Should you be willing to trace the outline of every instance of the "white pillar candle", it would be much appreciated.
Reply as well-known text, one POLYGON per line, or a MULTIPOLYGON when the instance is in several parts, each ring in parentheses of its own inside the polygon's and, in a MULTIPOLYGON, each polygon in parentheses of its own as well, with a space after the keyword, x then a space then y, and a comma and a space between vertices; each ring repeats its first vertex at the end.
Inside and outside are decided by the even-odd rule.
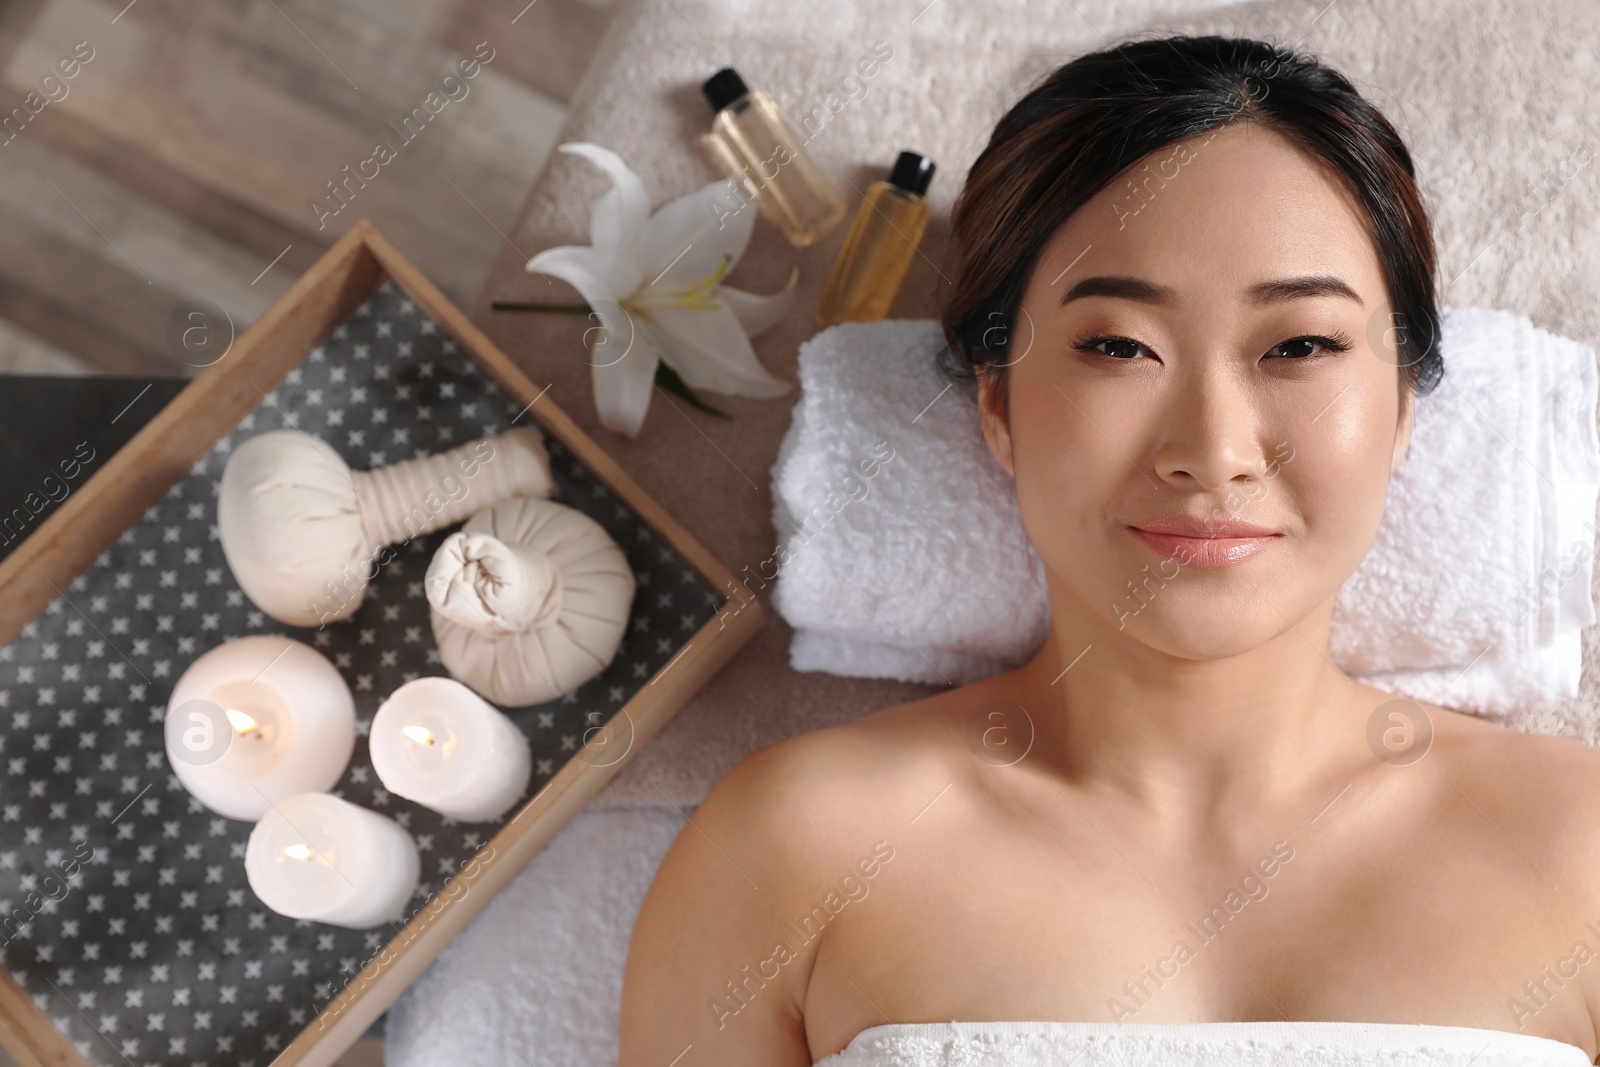
POLYGON ((448 677, 421 677, 401 686, 379 707, 370 728, 369 745, 373 767, 387 790, 462 822, 492 821, 506 812, 525 792, 531 773, 531 759, 527 739, 511 720, 464 685, 448 677))
POLYGON ((265 905, 281 915, 364 930, 402 918, 419 882, 420 858, 413 839, 395 821, 326 793, 301 793, 279 799, 250 833, 244 858, 249 886, 265 905))
POLYGON ((279 634, 239 638, 211 649, 194 661, 179 679, 168 701, 165 728, 167 757, 181 784, 204 805, 223 816, 248 821, 260 819, 274 802, 293 794, 328 790, 339 780, 349 763, 356 738, 352 693, 334 665, 310 646, 279 634))

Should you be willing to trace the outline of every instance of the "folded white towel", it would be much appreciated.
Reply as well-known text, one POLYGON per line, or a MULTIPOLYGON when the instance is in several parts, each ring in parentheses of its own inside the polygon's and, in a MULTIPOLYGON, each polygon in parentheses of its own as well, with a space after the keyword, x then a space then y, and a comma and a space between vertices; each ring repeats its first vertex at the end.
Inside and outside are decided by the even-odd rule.
MULTIPOLYGON (((1535 327, 1526 317, 1503 311, 1446 308, 1441 310, 1445 380, 1419 402, 1412 444, 1390 484, 1385 513, 1368 556, 1336 595, 1329 654, 1340 668, 1367 682, 1414 698, 1490 714, 1510 714, 1576 695, 1581 671, 1580 628, 1596 621, 1590 588, 1600 467, 1595 421, 1597 377, 1594 349, 1535 327)), ((799 373, 803 392, 772 471, 781 568, 772 594, 776 608, 796 630, 790 657, 795 669, 962 685, 1025 661, 1043 642, 1049 611, 1042 563, 1025 534, 1010 478, 990 456, 979 429, 974 389, 942 380, 933 362, 943 339, 931 320, 894 320, 825 329, 800 348, 799 373)))

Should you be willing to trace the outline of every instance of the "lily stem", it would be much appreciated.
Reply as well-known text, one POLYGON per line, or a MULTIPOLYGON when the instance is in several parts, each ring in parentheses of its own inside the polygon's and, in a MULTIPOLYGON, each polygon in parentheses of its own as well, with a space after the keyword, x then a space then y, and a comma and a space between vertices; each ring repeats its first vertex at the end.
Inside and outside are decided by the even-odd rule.
POLYGON ((540 303, 500 301, 491 302, 491 308, 495 310, 508 311, 521 311, 567 313, 590 313, 593 309, 586 303, 540 303))
POLYGON ((707 403, 696 396, 675 370, 664 361, 660 361, 657 365, 655 377, 656 384, 669 391, 676 393, 695 407, 710 414, 724 418, 732 418, 727 413, 707 403))

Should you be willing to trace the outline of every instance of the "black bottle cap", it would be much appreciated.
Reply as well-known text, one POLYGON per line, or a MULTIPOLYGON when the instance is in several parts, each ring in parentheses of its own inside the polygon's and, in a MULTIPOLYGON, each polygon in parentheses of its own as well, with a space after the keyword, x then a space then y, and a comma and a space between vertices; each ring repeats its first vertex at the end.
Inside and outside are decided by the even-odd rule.
POLYGON ((912 151, 902 151, 895 162, 888 179, 891 184, 917 195, 923 195, 926 191, 936 168, 934 162, 927 157, 912 151))
POLYGON ((749 92, 747 85, 733 67, 727 67, 720 70, 703 83, 702 90, 713 111, 720 111, 749 92))

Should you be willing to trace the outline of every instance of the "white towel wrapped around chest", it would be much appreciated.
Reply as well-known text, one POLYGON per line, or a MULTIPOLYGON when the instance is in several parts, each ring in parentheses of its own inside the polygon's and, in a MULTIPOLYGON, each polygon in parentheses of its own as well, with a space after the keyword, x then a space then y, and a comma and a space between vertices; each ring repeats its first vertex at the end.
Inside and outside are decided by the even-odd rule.
POLYGON ((1164 1067, 1455 1067, 1494 1064, 1498 1067, 1579 1067, 1590 1062, 1582 1048, 1553 1039, 1504 1030, 1424 1024, 1273 1020, 1253 1022, 1167 1023, 1028 1021, 885 1023, 859 1032, 843 1050, 817 1061, 817 1067, 1047 1067, 1124 1067, 1131 1064, 1160 1064, 1164 1067))

